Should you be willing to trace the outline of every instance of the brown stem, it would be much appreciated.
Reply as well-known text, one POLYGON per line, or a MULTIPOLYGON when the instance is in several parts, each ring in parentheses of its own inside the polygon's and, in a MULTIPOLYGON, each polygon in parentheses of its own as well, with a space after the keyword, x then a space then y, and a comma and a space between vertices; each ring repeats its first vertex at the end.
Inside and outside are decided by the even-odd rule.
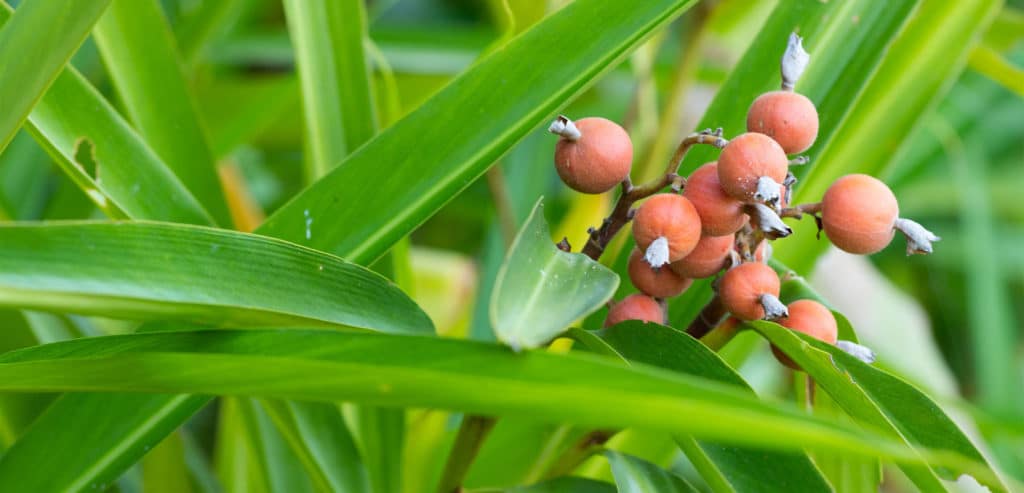
POLYGON ((804 214, 808 214, 815 215, 821 212, 821 202, 816 203, 800 204, 795 206, 782 209, 779 213, 780 217, 788 217, 798 219, 802 219, 804 214))
POLYGON ((712 299, 708 302, 695 319, 691 322, 686 331, 690 336, 699 339, 708 334, 714 327, 718 325, 727 312, 720 298, 716 293, 712 299))
POLYGON ((544 479, 554 478, 567 475, 573 471, 587 459, 596 452, 602 449, 605 443, 613 437, 616 432, 609 430, 600 430, 593 430, 584 435, 568 450, 545 472, 544 479))
POLYGON ((635 187, 628 178, 621 185, 622 191, 611 214, 605 219, 600 227, 591 229, 589 238, 582 250, 584 254, 595 260, 599 259, 607 245, 623 226, 632 219, 632 207, 635 202, 648 197, 660 191, 671 184, 681 189, 685 186, 685 180, 678 176, 677 172, 683 158, 691 147, 698 144, 714 145, 719 148, 723 147, 729 142, 722 137, 721 128, 714 131, 708 130, 688 136, 679 144, 668 165, 665 173, 655 180, 635 187))

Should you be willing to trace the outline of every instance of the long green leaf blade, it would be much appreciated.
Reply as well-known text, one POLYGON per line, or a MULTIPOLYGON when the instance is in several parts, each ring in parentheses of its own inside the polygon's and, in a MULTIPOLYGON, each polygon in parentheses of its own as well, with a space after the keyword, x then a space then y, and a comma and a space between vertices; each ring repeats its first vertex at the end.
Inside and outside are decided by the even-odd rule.
POLYGON ((366 15, 359 0, 286 0, 284 4, 295 53, 296 64, 302 91, 305 123, 307 177, 313 180, 322 176, 339 163, 353 150, 375 135, 377 122, 365 55, 363 48, 366 29, 366 15))
POLYGON ((949 480, 959 476, 948 471, 978 475, 977 480, 995 491, 1008 491, 994 471, 989 468, 983 457, 960 430, 930 398, 906 382, 864 363, 834 346, 818 342, 770 322, 758 321, 749 323, 815 378, 816 382, 852 417, 864 424, 885 431, 888 435, 928 450, 947 451, 968 459, 976 467, 972 470, 955 466, 944 469, 935 465, 928 467, 906 464, 902 466, 907 475, 923 490, 929 491, 943 488, 934 473, 942 473, 949 480))
POLYGON ((156 0, 113 0, 109 8, 96 25, 94 38, 129 118, 142 137, 220 225, 231 225, 231 220, 216 170, 216 163, 198 117, 195 102, 188 87, 171 31, 156 0))
MULTIPOLYGON (((681 437, 677 440, 710 485, 717 479, 726 484, 719 484, 715 491, 807 492, 818 491, 830 491, 830 487, 820 472, 805 454, 791 454, 747 449, 681 437), (700 467, 700 460, 706 461, 705 468, 700 467)), ((731 368, 703 344, 682 332, 667 327, 631 321, 600 331, 601 338, 630 360, 653 365, 682 373, 704 377, 740 388, 753 394, 753 389, 731 368)))
POLYGON ((912 452, 874 434, 818 420, 789 405, 764 401, 731 386, 639 365, 628 367, 588 355, 556 355, 543 352, 514 353, 501 346, 440 338, 310 330, 211 330, 153 333, 80 339, 19 350, 0 356, 0 390, 170 392, 260 396, 319 401, 349 400, 382 405, 448 408, 483 414, 523 416, 603 427, 641 426, 647 429, 687 434, 732 443, 791 450, 825 448, 869 456, 881 455, 898 460, 918 461, 912 452))
POLYGON ((264 233, 333 252, 362 265, 375 259, 486 170, 503 153, 585 87, 597 76, 658 28, 683 12, 693 1, 679 0, 658 0, 636 3, 577 0, 544 20, 468 70, 414 112, 352 154, 340 166, 276 212, 260 230, 264 233), (315 223, 311 234, 307 235, 302 219, 306 210, 315 223), (597 37, 579 35, 590 31, 602 33, 597 37), (381 179, 381 170, 386 170, 387 179, 381 179))
POLYGON ((0 31, 0 104, 3 110, 0 114, 0 150, 4 149, 13 138, 38 100, 42 96, 83 41, 111 0, 97 0, 86 2, 56 1, 42 2, 37 1, 23 2, 11 18, 0 31))
POLYGON ((396 332, 432 333, 432 322, 409 298, 384 278, 368 270, 332 256, 268 238, 208 228, 157 223, 89 223, 73 222, 0 226, 0 237, 4 238, 0 263, 0 304, 47 310, 66 311, 143 319, 183 318, 215 325, 297 325, 331 327, 346 326, 396 332))
POLYGON ((282 435, 311 474, 311 480, 319 491, 341 491, 348 492, 369 491, 369 481, 354 440, 343 420, 339 407, 332 403, 297 402, 273 400, 263 400, 263 407, 281 431, 282 435))

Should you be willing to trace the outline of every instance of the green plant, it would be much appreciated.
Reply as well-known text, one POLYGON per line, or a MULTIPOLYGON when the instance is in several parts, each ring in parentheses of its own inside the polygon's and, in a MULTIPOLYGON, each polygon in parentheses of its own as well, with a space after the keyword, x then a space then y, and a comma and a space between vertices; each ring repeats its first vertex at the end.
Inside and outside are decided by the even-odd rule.
POLYGON ((1020 118, 1020 11, 997 0, 872 2, 645 0, 505 1, 127 0, 23 2, 0 12, 0 244, 0 491, 716 491, 940 491, 966 474, 995 491, 1017 490, 1024 473, 1019 337, 1018 273, 1020 118), (902 341, 903 324, 863 318, 906 308, 868 300, 884 286, 853 286, 856 273, 873 268, 923 302, 935 320, 923 343, 902 341), (865 208, 888 205, 858 191, 833 218, 832 186, 859 174, 878 176, 901 202, 876 231, 857 231, 852 242, 871 238, 871 249, 851 247, 843 236, 865 208), (882 250, 855 273, 822 261, 828 240, 851 251, 882 250), (794 100, 803 106, 800 138, 786 143, 785 129, 769 100, 794 100), (918 218, 944 237, 932 256, 906 258, 902 247, 886 247, 896 228, 908 236, 908 253, 930 253, 936 236, 898 214, 918 218), (599 129, 561 118, 557 140, 543 130, 558 115, 601 115, 599 129), (806 306, 816 321, 834 317, 836 337, 808 337, 806 306), (753 270, 768 284, 735 304, 731 291, 752 291, 742 273, 753 270), (783 42, 794 31, 804 38, 813 61, 783 42), (912 365, 928 356, 939 362, 924 371, 912 365), (853 289, 863 299, 852 307, 842 296, 853 289), (772 349, 801 372, 774 363, 772 349), (928 353, 934 335, 943 355, 928 353))

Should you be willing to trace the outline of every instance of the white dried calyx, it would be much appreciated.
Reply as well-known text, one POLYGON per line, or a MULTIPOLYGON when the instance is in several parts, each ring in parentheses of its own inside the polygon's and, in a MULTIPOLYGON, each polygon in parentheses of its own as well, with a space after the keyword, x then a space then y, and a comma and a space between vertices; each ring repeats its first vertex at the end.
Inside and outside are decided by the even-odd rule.
POLYGON ((787 48, 781 60, 782 88, 789 91, 793 90, 798 80, 806 68, 809 62, 809 55, 804 49, 802 45, 802 38, 795 33, 791 33, 788 40, 787 48))
POLYGON ((774 321, 783 318, 788 317, 788 307, 779 300, 779 298, 769 293, 761 294, 760 302, 765 311, 765 320, 774 321))
POLYGON ((898 230, 903 233, 907 241, 906 251, 907 255, 920 254, 929 254, 933 252, 932 242, 938 241, 942 239, 915 221, 908 219, 900 218, 896 220, 894 227, 898 230))
POLYGON ((550 124, 548 131, 553 134, 558 135, 570 141, 576 141, 582 136, 581 133, 572 121, 564 115, 560 115, 550 124))
POLYGON ((670 252, 667 238, 663 237, 658 237, 649 245, 645 252, 644 257, 646 261, 652 268, 657 269, 669 263, 669 258, 670 252))

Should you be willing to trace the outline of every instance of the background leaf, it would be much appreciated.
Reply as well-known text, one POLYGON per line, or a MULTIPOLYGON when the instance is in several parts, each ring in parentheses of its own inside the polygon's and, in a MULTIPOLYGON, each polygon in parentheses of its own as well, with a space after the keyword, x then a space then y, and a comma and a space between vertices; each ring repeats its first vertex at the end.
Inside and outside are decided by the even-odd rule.
POLYGON ((0 31, 0 85, 3 89, 3 97, 0 103, 4 110, 0 119, 0 151, 8 145, 36 102, 45 92, 78 47, 85 39, 93 25, 111 0, 99 0, 83 5, 63 1, 45 2, 24 2, 0 31))
POLYGON ((232 223, 216 171, 216 163, 205 134, 175 46, 173 36, 157 0, 114 0, 97 25, 93 35, 128 117, 141 136, 220 225, 228 226, 232 223))
POLYGON ((516 349, 537 347, 550 341, 570 324, 594 311, 611 298, 620 280, 615 273, 580 253, 570 253, 559 250, 552 241, 544 216, 543 202, 538 201, 516 238, 498 275, 491 301, 491 317, 498 339, 516 349))

